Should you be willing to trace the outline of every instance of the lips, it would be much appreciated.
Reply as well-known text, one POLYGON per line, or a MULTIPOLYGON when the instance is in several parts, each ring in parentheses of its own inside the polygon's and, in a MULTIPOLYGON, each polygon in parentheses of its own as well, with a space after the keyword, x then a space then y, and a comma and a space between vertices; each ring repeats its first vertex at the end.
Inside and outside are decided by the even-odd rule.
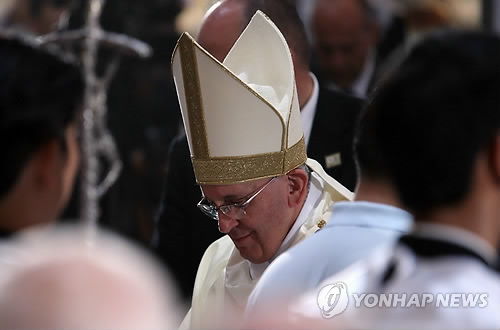
POLYGON ((235 236, 231 236, 231 238, 235 244, 239 245, 239 244, 243 243, 246 239, 250 237, 251 233, 252 232, 242 235, 235 236))

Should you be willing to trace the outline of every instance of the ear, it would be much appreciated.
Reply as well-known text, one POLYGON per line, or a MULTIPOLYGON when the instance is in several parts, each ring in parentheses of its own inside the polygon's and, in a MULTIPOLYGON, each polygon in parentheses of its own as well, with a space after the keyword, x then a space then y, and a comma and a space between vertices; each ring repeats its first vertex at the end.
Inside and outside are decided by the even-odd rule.
POLYGON ((61 183, 62 179, 63 167, 65 161, 63 151, 62 153, 60 142, 55 139, 51 139, 50 141, 43 145, 33 157, 32 160, 34 168, 34 187, 37 191, 46 192, 55 189, 60 189, 62 185, 61 183))
MULTIPOLYGON (((304 66, 301 60, 300 59, 292 49, 290 49, 290 53, 292 58, 293 65, 296 71, 299 70, 304 70, 303 66, 304 66)), ((309 70, 307 70, 305 71, 309 72, 309 70)))
POLYGON ((301 206, 307 195, 308 191, 308 175, 304 170, 300 169, 295 169, 287 174, 289 191, 288 192, 288 203, 290 207, 294 207, 301 206))

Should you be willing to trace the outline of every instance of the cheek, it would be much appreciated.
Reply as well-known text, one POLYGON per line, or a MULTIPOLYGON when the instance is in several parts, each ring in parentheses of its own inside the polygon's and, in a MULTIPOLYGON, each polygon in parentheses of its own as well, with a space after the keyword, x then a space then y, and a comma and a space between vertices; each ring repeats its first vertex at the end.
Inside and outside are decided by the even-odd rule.
POLYGON ((258 245, 262 251, 263 254, 270 258, 273 256, 281 244, 288 230, 288 224, 287 202, 285 198, 279 198, 281 199, 266 200, 266 205, 262 205, 261 211, 256 212, 254 216, 257 221, 253 223, 249 223, 247 226, 255 231, 254 244, 258 245))
POLYGON ((68 199, 72 191, 75 177, 79 167, 80 159, 80 153, 76 139, 74 129, 69 129, 67 133, 67 151, 65 167, 63 173, 63 199, 66 200, 68 199))

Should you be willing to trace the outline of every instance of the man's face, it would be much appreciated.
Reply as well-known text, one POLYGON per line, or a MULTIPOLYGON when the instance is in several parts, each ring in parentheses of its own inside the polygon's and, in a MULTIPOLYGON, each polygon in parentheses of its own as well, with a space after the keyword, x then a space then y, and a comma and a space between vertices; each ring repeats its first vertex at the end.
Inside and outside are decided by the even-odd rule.
MULTIPOLYGON (((272 258, 279 248, 294 221, 293 215, 288 203, 288 194, 289 188, 287 176, 285 175, 275 179, 245 208, 246 214, 242 219, 238 220, 230 218, 219 211, 219 231, 228 234, 243 257, 253 263, 263 263, 272 258)), ((202 190, 206 199, 218 207, 222 205, 244 202, 271 179, 267 178, 239 184, 227 185, 202 185, 202 190)))
POLYGON ((341 88, 349 88, 358 77, 364 68, 365 62, 370 52, 376 46, 377 38, 376 25, 368 22, 361 9, 351 8, 355 4, 347 5, 339 5, 338 8, 333 8, 329 10, 318 10, 315 15, 314 26, 315 48, 321 67, 328 79, 332 81, 341 88), (346 6, 350 8, 342 8, 346 6))

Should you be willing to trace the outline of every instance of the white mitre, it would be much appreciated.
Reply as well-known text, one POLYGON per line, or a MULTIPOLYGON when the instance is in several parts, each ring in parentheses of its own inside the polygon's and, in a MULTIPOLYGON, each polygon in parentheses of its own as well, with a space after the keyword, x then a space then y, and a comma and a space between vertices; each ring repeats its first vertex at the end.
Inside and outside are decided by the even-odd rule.
POLYGON ((291 54, 284 37, 271 20, 259 10, 252 19, 222 63, 216 59, 199 45, 189 34, 185 33, 181 36, 173 53, 172 64, 174 78, 196 178, 198 184, 234 184, 262 178, 283 175, 305 163, 307 158, 300 118, 300 112, 295 83, 294 69, 291 54))

